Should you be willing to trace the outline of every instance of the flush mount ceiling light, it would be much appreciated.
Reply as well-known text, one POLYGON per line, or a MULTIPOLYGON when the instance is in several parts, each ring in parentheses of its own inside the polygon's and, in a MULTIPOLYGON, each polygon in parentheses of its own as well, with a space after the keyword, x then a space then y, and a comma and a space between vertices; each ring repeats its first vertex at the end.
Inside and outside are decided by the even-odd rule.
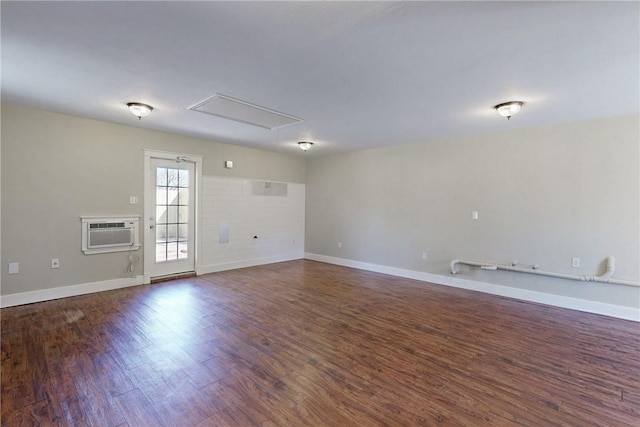
POLYGON ((127 103, 127 105, 132 114, 133 114, 139 118, 139 120, 143 117, 144 117, 148 116, 153 109, 154 108, 146 104, 140 103, 127 103))
POLYGON ((298 142, 298 146, 304 151, 306 151, 310 149, 313 144, 313 142, 301 141, 302 142, 298 142))
POLYGON ((494 107, 498 113, 500 115, 508 119, 512 116, 518 113, 521 109, 523 105, 523 102, 517 101, 512 101, 499 104, 494 107))

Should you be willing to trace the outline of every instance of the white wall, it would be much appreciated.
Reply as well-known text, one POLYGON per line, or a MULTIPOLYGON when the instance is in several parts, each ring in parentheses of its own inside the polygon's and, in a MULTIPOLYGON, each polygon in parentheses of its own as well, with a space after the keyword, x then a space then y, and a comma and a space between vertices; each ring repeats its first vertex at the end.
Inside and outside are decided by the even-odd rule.
POLYGON ((210 176, 204 176, 203 181, 202 208, 202 260, 198 270, 199 274, 268 263, 304 258, 304 228, 305 184, 285 183, 287 190, 286 196, 254 195, 251 186, 256 181, 210 176), (228 243, 220 243, 220 223, 227 224, 228 243))
MULTIPOLYGON (((305 159, 297 157, 217 143, 212 141, 102 122, 8 104, 2 104, 1 152, 2 193, 1 220, 2 267, 1 284, 2 304, 11 300, 3 296, 46 291, 43 295, 60 295, 49 290, 75 285, 92 284, 88 289, 100 289, 100 283, 131 284, 127 270, 129 252, 86 256, 81 251, 80 215, 143 215, 144 148, 204 156, 202 172, 206 175, 303 183, 305 178, 305 159), (20 274, 7 275, 8 262, 20 262, 20 274), (50 269, 50 258, 60 258, 60 269, 50 269), (234 169, 224 169, 224 160, 234 160, 234 169), (129 196, 139 196, 139 205, 129 205, 129 196)), ((136 273, 143 274, 141 261, 136 273)), ((139 249, 138 253, 142 259, 143 251, 139 249)), ((138 121, 132 116, 134 126, 138 121)))
MULTIPOLYGON (((310 257, 341 262, 349 261, 433 274, 450 281, 448 264, 454 258, 507 263, 537 264, 544 270, 590 275, 602 272, 604 259, 611 254, 617 258, 616 278, 640 281, 640 212, 640 116, 633 115, 554 126, 505 132, 471 138, 445 140, 362 151, 308 160, 307 167, 306 249, 310 257), (582 268, 570 268, 571 257, 581 257, 582 268), (480 212, 478 221, 470 219, 473 210, 480 212), (426 251, 429 259, 422 261, 421 254, 426 251)), ((640 308, 640 289, 626 286, 578 282, 505 272, 491 272, 463 267, 459 277, 490 284, 630 308, 640 308)))

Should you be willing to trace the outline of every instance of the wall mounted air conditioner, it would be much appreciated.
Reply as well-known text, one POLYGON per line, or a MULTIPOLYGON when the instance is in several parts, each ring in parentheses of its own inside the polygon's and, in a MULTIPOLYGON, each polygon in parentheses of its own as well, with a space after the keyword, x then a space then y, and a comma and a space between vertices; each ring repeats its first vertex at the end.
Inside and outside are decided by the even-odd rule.
POLYGON ((82 216, 82 250, 86 255, 93 254, 136 250, 140 248, 138 232, 139 224, 139 216, 134 216, 110 217, 82 216))

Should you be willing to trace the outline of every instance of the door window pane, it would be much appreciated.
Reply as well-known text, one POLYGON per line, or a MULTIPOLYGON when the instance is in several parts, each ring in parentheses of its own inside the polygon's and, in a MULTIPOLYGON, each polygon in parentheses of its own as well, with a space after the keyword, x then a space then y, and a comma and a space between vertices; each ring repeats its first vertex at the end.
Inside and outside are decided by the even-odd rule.
POLYGON ((156 192, 156 205, 166 205, 167 203, 167 187, 157 187, 156 192))
POLYGON ((166 186, 167 184, 167 168, 157 168, 157 172, 156 183, 157 186, 166 186))
POLYGON ((185 188, 179 188, 179 199, 178 204, 183 205, 188 205, 189 201, 188 197, 189 195, 189 190, 185 188))
POLYGON ((159 224, 166 224, 167 220, 167 207, 165 204, 164 206, 160 205, 156 207, 156 223, 159 224))
POLYGON ((174 260, 178 259, 178 243, 176 242, 169 242, 171 243, 167 243, 167 252, 166 259, 167 261, 174 260))
POLYGON ((178 227, 178 240, 183 242, 188 241, 188 224, 179 224, 178 227))
POLYGON ((178 170, 176 169, 168 169, 167 172, 167 186, 172 187, 176 187, 178 184, 178 170))
POLYGON ((157 243, 166 242, 167 238, 167 233, 166 224, 157 224, 156 227, 156 241, 157 243))
POLYGON ((167 190, 167 204, 172 205, 177 205, 179 201, 178 196, 178 188, 168 187, 167 190))
POLYGON ((167 227, 167 232, 166 241, 169 242, 173 242, 177 240, 177 225, 175 224, 168 224, 167 227))
POLYGON ((178 258, 181 259, 188 259, 188 243, 186 242, 178 242, 178 250, 179 250, 178 254, 178 258))
POLYGON ((179 170, 178 186, 186 188, 189 187, 189 181, 188 170, 179 170))
POLYGON ((167 221, 165 221, 169 224, 174 224, 178 222, 178 206, 168 206, 166 207, 167 211, 167 221))
POLYGON ((181 223, 188 223, 189 218, 188 215, 189 210, 188 206, 179 206, 178 209, 179 216, 178 217, 178 222, 181 223))

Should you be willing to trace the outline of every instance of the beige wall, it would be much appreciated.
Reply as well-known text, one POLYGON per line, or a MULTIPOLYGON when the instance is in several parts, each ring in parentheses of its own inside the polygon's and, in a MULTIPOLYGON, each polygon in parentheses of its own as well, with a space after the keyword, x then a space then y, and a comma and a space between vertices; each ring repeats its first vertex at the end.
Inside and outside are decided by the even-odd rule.
MULTIPOLYGON (((143 215, 143 179, 144 149, 177 152, 204 156, 203 174, 302 183, 305 179, 305 159, 217 143, 205 140, 107 123, 11 105, 2 104, 2 169, 2 229, 2 295, 126 277, 128 252, 86 256, 80 250, 80 215, 143 215), (20 262, 19 275, 7 275, 8 262, 20 262), (55 271, 49 268, 51 258, 60 258, 61 267, 55 271), (233 170, 224 169, 223 160, 234 160, 233 170), (129 206, 129 196, 138 196, 141 203, 129 206)), ((142 262, 136 273, 142 274, 142 262)))
MULTIPOLYGON (((310 253, 448 276, 448 264, 453 258, 506 263, 538 264, 544 270, 590 275, 602 272, 604 259, 611 254, 617 259, 616 278, 639 280, 640 116, 634 115, 555 126, 506 132, 472 138, 443 140, 421 144, 397 146, 309 160, 307 165, 306 251, 310 253), (571 257, 581 257, 582 268, 570 268, 571 257), (473 221, 470 214, 479 211, 479 220, 473 221), (426 262, 420 258, 425 250, 429 256, 426 262)), ((632 307, 640 307, 640 289, 626 286, 577 282, 501 271, 491 272, 463 267, 459 277, 576 298, 632 307)))
MULTIPOLYGON (((387 266, 448 276, 448 262, 455 258, 500 262, 536 263, 546 270, 590 275, 602 272, 604 258, 612 254, 617 260, 616 278, 639 280, 640 240, 640 115, 627 116, 465 138, 383 148, 309 160, 198 139, 2 104, 1 188, 2 295, 126 277, 127 252, 85 257, 80 250, 80 215, 143 214, 143 148, 204 155, 203 175, 306 183, 306 252, 387 266), (7 275, 7 263, 20 262, 20 275, 7 275), (571 269, 570 258, 580 256, 583 268, 571 269), (61 258, 61 269, 49 269, 50 258, 61 258), (234 160, 234 170, 223 169, 223 160, 234 160), (140 196, 139 205, 128 205, 130 195, 140 196), (471 210, 479 210, 480 220, 471 221, 471 210), (426 250, 428 261, 420 258, 426 250)), ((488 272, 464 267, 459 277, 525 289, 631 307, 640 307, 640 289, 622 286, 575 282, 504 272, 488 272)))

